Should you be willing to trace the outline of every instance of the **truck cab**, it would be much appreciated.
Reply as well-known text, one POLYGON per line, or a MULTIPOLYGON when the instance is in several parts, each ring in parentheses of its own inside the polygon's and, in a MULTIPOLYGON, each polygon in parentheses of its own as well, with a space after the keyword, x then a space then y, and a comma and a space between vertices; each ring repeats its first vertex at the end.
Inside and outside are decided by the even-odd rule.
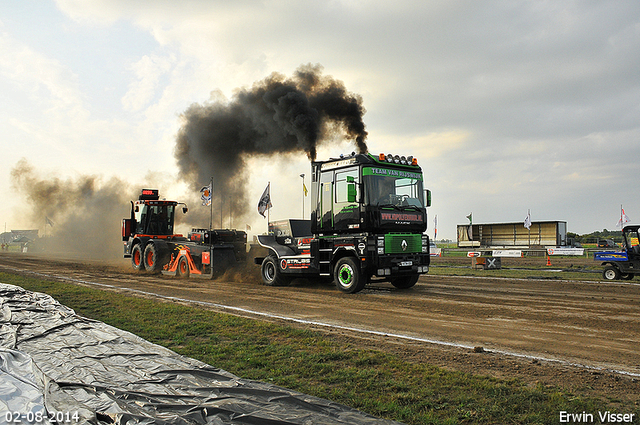
POLYGON ((360 291, 374 277, 388 281, 398 288, 409 288, 417 282, 419 275, 427 272, 430 263, 429 250, 429 237, 423 233, 427 227, 427 216, 426 209, 430 204, 430 192, 424 189, 422 171, 415 158, 382 154, 375 156, 367 153, 344 156, 326 161, 312 162, 310 235, 308 239, 308 251, 297 251, 278 240, 276 235, 265 235, 258 238, 259 243, 270 250, 270 255, 260 259, 263 263, 263 281, 267 284, 286 284, 291 278, 317 276, 323 278, 333 278, 340 290, 350 293, 360 291))
POLYGON ((408 158, 381 154, 377 157, 367 154, 360 154, 338 160, 312 163, 312 207, 311 220, 313 233, 322 234, 335 232, 342 233, 352 233, 371 232, 376 233, 399 232, 422 233, 426 228, 426 215, 422 171, 412 156, 408 158))

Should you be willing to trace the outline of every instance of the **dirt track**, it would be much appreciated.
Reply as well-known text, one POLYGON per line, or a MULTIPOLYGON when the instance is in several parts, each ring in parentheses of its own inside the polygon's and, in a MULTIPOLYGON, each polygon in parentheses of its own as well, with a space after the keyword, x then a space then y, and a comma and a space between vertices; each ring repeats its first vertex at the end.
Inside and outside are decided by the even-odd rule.
POLYGON ((247 273, 214 281, 193 279, 183 280, 161 276, 137 275, 132 273, 127 260, 106 263, 47 260, 37 256, 2 253, 0 257, 0 271, 16 271, 37 272, 53 278, 111 285, 116 288, 129 289, 207 303, 209 308, 275 321, 295 319, 294 325, 312 327, 352 344, 397 352, 415 361, 431 363, 451 369, 500 377, 516 377, 532 384, 556 385, 577 393, 617 399, 624 405, 637 405, 640 401, 640 279, 625 282, 573 281, 538 279, 479 278, 424 275, 414 289, 401 291, 385 283, 376 284, 355 295, 342 294, 333 287, 300 280, 285 288, 262 287, 256 274, 247 273))

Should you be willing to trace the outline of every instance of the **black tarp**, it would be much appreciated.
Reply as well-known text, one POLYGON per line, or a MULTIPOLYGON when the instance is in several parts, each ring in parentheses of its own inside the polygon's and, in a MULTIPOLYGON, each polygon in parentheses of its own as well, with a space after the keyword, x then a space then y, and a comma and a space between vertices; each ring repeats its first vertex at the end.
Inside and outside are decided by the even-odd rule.
POLYGON ((274 424, 387 424, 398 423, 379 419, 342 405, 265 383, 242 379, 230 373, 176 353, 106 324, 81 317, 46 294, 30 292, 19 287, 0 283, 0 416, 0 423, 6 420, 10 411, 35 417, 38 412, 45 418, 63 412, 65 420, 76 413, 80 423, 105 424, 274 424))

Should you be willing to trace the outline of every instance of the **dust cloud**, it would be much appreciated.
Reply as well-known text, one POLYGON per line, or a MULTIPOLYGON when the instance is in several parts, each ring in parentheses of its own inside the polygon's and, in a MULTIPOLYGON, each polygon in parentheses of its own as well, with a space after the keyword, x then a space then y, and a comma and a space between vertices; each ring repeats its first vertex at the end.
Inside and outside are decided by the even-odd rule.
POLYGON ((139 189, 131 187, 120 179, 113 177, 105 180, 98 176, 82 176, 75 179, 64 179, 39 175, 26 159, 21 159, 11 171, 12 187, 26 198, 25 220, 42 230, 40 239, 35 242, 31 249, 37 251, 42 250, 94 259, 109 259, 122 258, 121 223, 122 219, 129 216, 130 200, 136 199, 139 189))

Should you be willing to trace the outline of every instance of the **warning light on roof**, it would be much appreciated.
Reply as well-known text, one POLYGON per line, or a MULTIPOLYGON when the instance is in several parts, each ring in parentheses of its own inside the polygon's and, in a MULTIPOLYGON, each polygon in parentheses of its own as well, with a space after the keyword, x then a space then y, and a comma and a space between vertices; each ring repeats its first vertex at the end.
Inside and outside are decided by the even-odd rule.
POLYGON ((410 156, 408 157, 390 154, 386 154, 380 153, 378 157, 378 161, 406 165, 411 165, 416 166, 418 165, 417 158, 410 156))

